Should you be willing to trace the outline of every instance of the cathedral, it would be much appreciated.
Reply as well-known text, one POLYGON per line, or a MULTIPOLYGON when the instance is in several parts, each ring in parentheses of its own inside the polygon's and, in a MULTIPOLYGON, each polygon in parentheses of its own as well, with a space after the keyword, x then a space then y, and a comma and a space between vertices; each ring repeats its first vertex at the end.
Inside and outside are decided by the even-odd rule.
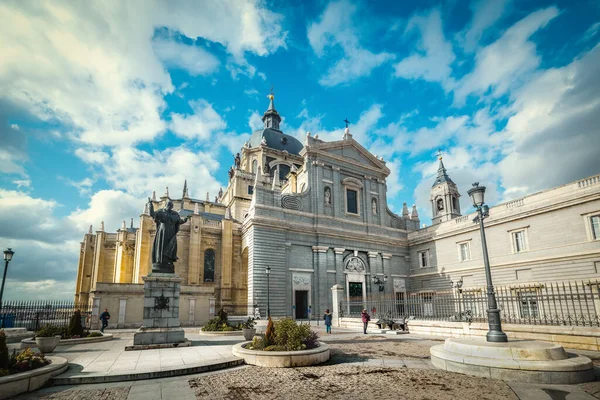
MULTIPOLYGON (((448 282, 459 279, 467 286, 483 286, 484 275, 478 229, 471 217, 460 214, 459 189, 450 177, 440 157, 438 173, 431 188, 432 226, 422 228, 415 206, 404 205, 400 216, 388 209, 386 180, 390 173, 384 159, 373 155, 355 140, 347 126, 337 141, 326 142, 307 132, 304 143, 280 130, 281 118, 270 95, 270 103, 262 118, 263 128, 254 132, 236 155, 229 171, 228 185, 212 201, 207 195, 204 200, 189 198, 186 182, 180 195, 172 196, 167 188, 162 196, 150 198, 155 209, 161 209, 170 199, 182 217, 190 216, 177 235, 178 257, 174 272, 181 278, 180 321, 190 325, 204 322, 222 308, 238 315, 267 314, 305 319, 333 308, 332 287, 342 288, 342 300, 364 301, 375 296, 400 300, 410 296, 424 296, 448 288, 448 282)), ((594 177, 498 205, 490 208, 489 229, 490 261, 500 273, 499 284, 514 282, 516 275, 526 282, 555 279, 561 265, 571 265, 564 277, 589 277, 600 272, 600 177, 594 177), (560 239, 546 232, 547 220, 572 226, 570 237, 560 239), (551 246, 561 246, 559 251, 548 251, 551 246), (572 259, 580 260, 574 268, 572 259)), ((81 243, 75 298, 77 302, 92 304, 94 313, 106 307, 119 316, 112 324, 119 327, 141 326, 144 293, 142 278, 151 272, 151 250, 156 228, 147 208, 141 213, 138 227, 124 225, 115 233, 90 230, 81 243)))

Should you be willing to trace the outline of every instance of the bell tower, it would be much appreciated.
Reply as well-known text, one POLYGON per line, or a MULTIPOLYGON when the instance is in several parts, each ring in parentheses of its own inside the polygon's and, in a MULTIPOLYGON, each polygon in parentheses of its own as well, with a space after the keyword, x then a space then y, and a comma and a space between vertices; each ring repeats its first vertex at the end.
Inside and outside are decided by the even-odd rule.
POLYGON ((447 174, 447 172, 443 163, 441 154, 438 155, 439 163, 437 176, 430 192, 430 199, 432 207, 432 224, 435 224, 453 219, 461 216, 459 199, 460 195, 456 185, 447 174))

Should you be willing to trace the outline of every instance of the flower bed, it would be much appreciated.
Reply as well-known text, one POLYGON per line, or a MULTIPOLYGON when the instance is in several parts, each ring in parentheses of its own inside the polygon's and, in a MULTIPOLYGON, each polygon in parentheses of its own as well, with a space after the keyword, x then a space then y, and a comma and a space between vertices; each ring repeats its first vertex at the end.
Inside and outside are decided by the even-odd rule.
POLYGON ((47 357, 46 360, 51 363, 39 368, 23 372, 16 373, 0 377, 0 399, 7 399, 22 393, 34 391, 45 385, 48 380, 54 376, 62 373, 68 368, 68 364, 67 360, 61 357, 47 357))
POLYGON ((247 364, 268 367, 289 367, 315 365, 330 360, 330 349, 328 345, 317 341, 319 336, 310 329, 310 325, 298 324, 293 319, 282 319, 275 323, 269 318, 265 337, 257 336, 250 342, 235 345, 232 350, 234 355, 244 359, 247 364))

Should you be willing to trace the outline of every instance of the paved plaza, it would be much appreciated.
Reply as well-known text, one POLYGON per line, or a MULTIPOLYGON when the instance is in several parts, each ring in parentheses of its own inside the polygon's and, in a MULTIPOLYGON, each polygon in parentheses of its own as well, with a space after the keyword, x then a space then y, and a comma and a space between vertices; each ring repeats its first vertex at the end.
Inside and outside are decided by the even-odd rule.
MULTIPOLYGON (((169 349, 134 351, 124 351, 124 347, 133 341, 133 330, 111 330, 115 337, 112 341, 73 346, 59 346, 53 354, 69 359, 69 370, 56 378, 57 385, 19 396, 17 399, 130 400, 191 399, 257 399, 302 398, 322 396, 332 399, 365 399, 390 397, 408 399, 541 399, 591 400, 600 398, 600 382, 569 386, 521 384, 468 376, 436 370, 429 360, 429 347, 441 343, 440 339, 424 338, 409 334, 398 335, 372 334, 364 335, 359 332, 339 329, 327 336, 321 326, 315 328, 332 349, 332 358, 326 365, 301 368, 270 369, 236 364, 237 360, 231 354, 231 346, 244 340, 241 336, 218 337, 199 334, 197 330, 187 329, 186 335, 193 343, 192 347, 169 349), (203 368, 204 373, 169 376, 194 367, 203 368), (148 373, 156 373, 164 378, 146 379, 148 373)), ((600 359, 600 352, 584 352, 598 363, 600 359)))

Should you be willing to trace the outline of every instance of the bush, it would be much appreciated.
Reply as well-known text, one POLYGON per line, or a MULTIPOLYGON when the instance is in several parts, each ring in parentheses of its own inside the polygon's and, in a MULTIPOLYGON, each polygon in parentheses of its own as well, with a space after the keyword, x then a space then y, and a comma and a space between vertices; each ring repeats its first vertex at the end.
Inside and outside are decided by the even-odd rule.
POLYGON ((227 313, 222 309, 220 309, 216 317, 208 321, 202 329, 202 331, 208 331, 206 332, 217 331, 228 331, 241 330, 241 328, 237 328, 230 325, 227 321, 227 313))
POLYGON ((271 345, 271 346, 266 347, 265 346, 264 351, 285 351, 287 350, 285 346, 275 345, 271 345))
POLYGON ((46 325, 37 331, 35 337, 53 337, 59 335, 62 337, 66 336, 67 327, 63 327, 48 325, 46 325))
POLYGON ((84 332, 83 327, 81 321, 81 314, 79 310, 76 310, 72 316, 67 330, 67 335, 69 338, 77 336, 78 337, 82 337, 84 336, 84 332))
POLYGON ((9 366, 9 355, 8 348, 6 344, 6 335, 3 329, 1 330, 0 331, 0 371, 4 370, 8 370, 9 366))
POLYGON ((102 337, 103 335, 102 333, 98 332, 92 332, 87 336, 88 338, 95 337, 102 337))
POLYGON ((265 347, 275 344, 275 330, 273 322, 271 318, 272 317, 269 317, 266 331, 265 336, 265 347))
POLYGON ((298 325, 294 320, 286 318, 279 321, 275 324, 275 344, 282 347, 289 351, 299 350, 303 350, 307 348, 306 340, 313 335, 309 325, 302 324, 298 325))
POLYGON ((28 371, 42 367, 51 363, 50 361, 45 358, 43 354, 39 353, 35 353, 30 349, 25 349, 19 354, 13 353, 13 356, 11 358, 9 367, 10 373, 16 373, 28 371))
POLYGON ((242 329, 253 329, 256 323, 254 319, 250 317, 247 320, 247 321, 241 323, 240 325, 242 329))
POLYGON ((261 337, 257 336, 255 336, 251 344, 247 346, 247 349, 252 350, 264 350, 265 346, 265 339, 261 337))

